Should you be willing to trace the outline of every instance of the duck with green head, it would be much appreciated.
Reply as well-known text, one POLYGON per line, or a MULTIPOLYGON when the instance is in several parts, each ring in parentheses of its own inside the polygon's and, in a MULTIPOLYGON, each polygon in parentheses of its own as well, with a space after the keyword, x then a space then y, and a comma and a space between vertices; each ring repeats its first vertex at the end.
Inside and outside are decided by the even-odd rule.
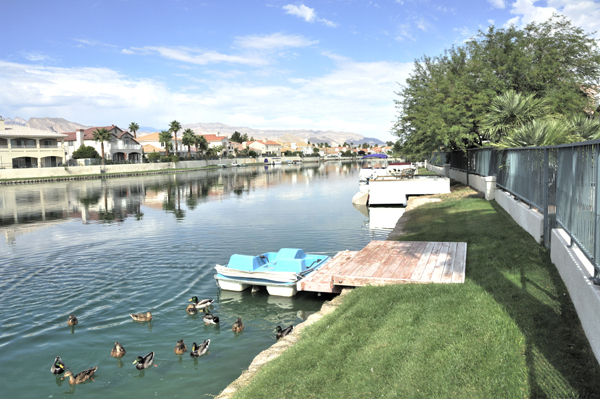
POLYGON ((288 335, 289 334, 293 331, 294 327, 295 326, 291 325, 283 330, 281 326, 277 326, 275 331, 277 332, 276 336, 277 340, 288 335))
POLYGON ((209 339, 198 345, 194 342, 192 348, 192 352, 190 352, 190 356, 193 357, 198 357, 204 355, 208 350, 211 341, 209 339))
POLYGON ((206 299, 200 300, 195 296, 188 301, 189 302, 194 302, 191 304, 187 306, 189 310, 192 306, 193 307, 198 310, 205 308, 210 306, 214 301, 213 299, 206 299))
POLYGON ((203 311, 205 314, 203 317, 203 319, 204 323, 209 324, 218 324, 219 322, 219 318, 215 315, 211 314, 208 308, 204 308, 203 311))
POLYGON ((157 365, 153 364, 154 356, 154 352, 150 352, 149 354, 143 357, 142 356, 138 356, 136 360, 132 363, 136 365, 136 369, 141 370, 151 367, 153 365, 157 368, 157 365))
POLYGON ((51 372, 56 375, 60 375, 60 374, 64 373, 66 367, 60 356, 57 356, 52 366, 51 367, 51 372))

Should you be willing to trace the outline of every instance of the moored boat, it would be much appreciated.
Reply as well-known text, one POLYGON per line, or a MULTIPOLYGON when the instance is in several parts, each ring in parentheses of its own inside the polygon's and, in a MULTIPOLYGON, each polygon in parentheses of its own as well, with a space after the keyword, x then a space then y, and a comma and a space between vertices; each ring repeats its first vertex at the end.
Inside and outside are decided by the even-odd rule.
POLYGON ((243 291, 252 286, 265 286, 270 295, 290 297, 297 293, 297 284, 327 262, 330 258, 326 255, 306 254, 303 250, 294 248, 283 248, 276 252, 270 252, 255 256, 235 254, 231 256, 228 264, 224 266, 219 265, 215 266, 217 273, 215 277, 221 289, 229 291, 243 291))

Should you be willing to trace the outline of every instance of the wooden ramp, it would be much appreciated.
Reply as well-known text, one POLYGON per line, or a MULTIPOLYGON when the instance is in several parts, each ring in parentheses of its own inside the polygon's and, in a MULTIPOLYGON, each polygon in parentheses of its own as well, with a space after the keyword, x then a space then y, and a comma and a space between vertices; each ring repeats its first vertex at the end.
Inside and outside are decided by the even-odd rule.
POLYGON ((351 286, 380 285, 411 283, 464 283, 467 243, 447 242, 408 242, 386 241, 373 241, 360 251, 346 251, 338 253, 335 257, 310 276, 298 283, 298 290, 303 291, 339 293, 343 287, 351 286))

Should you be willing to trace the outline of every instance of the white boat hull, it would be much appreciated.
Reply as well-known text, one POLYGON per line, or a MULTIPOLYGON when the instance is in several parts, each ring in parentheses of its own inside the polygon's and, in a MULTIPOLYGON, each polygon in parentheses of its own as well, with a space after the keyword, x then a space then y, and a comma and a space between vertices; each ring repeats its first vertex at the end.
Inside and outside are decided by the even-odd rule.
POLYGON ((251 287, 251 284, 245 284, 236 282, 228 281, 223 279, 219 279, 219 285, 222 290, 238 292, 241 292, 245 290, 250 287, 251 287))
POLYGON ((292 285, 291 287, 284 287, 268 286, 266 287, 269 294, 274 296, 287 297, 292 297, 296 295, 297 293, 296 285, 292 285))

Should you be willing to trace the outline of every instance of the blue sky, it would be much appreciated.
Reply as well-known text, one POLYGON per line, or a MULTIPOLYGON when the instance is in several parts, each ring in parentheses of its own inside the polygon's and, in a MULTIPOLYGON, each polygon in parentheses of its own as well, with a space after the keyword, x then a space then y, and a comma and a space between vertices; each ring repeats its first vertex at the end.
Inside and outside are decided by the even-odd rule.
POLYGON ((555 10, 590 32, 600 29, 600 2, 588 0, 509 1, 501 0, 451 2, 422 0, 336 1, 230 1, 160 0, 53 1, 5 0, 2 5, 0 68, 0 115, 6 118, 59 117, 89 125, 118 125, 124 128, 133 120, 140 125, 165 128, 174 118, 182 123, 214 122, 265 129, 305 129, 346 131, 387 140, 394 139, 389 133, 395 118, 394 93, 410 73, 415 59, 423 55, 437 55, 493 24, 500 27, 512 23, 518 26, 548 18, 555 10))

